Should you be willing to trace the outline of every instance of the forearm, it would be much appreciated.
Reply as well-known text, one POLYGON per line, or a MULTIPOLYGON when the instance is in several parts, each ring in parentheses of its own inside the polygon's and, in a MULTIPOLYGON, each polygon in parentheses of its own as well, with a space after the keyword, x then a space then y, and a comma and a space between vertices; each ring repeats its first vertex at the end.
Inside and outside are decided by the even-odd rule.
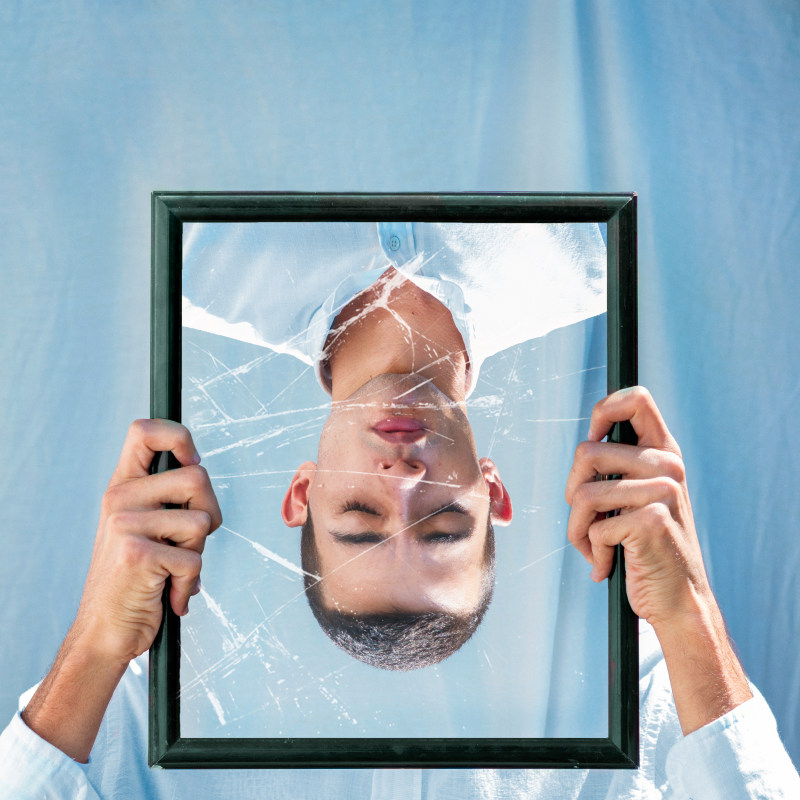
POLYGON ((219 506, 188 429, 169 420, 139 420, 131 425, 117 468, 102 499, 100 520, 91 562, 77 618, 58 653, 55 663, 21 716, 29 729, 76 761, 87 762, 110 700, 131 659, 149 649, 162 619, 162 600, 165 587, 170 586, 169 600, 175 614, 184 614, 197 587, 205 538, 223 522, 219 506), (159 474, 149 474, 155 453, 172 452, 182 467, 159 474))
POLYGON ((661 644, 683 733, 687 735, 729 712, 752 697, 746 676, 731 645, 722 616, 710 591, 707 596, 695 596, 688 605, 688 609, 676 619, 653 625, 661 644))
POLYGON ((109 659, 83 643, 72 630, 63 643, 53 666, 22 714, 23 721, 38 735, 76 761, 87 762, 104 715, 113 693, 127 666, 123 661, 109 659))

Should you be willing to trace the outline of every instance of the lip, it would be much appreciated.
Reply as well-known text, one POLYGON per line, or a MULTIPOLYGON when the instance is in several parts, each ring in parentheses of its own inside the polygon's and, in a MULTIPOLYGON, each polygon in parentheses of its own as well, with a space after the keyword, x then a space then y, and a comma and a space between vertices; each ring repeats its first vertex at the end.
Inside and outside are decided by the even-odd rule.
POLYGON ((373 428, 376 434, 388 442, 406 444, 415 442, 425 437, 427 433, 427 429, 421 421, 408 416, 393 416, 380 421, 373 428))

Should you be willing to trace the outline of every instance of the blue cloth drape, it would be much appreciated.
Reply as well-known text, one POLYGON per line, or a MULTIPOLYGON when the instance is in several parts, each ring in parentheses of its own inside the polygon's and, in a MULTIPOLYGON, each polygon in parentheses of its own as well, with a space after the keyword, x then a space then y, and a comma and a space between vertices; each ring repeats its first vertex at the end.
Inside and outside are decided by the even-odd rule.
POLYGON ((3 479, 0 490, 6 556, 0 561, 0 626, 6 642, 0 662, 0 710, 10 719, 18 693, 44 674, 74 614, 89 558, 99 501, 130 420, 148 413, 149 195, 152 189, 423 190, 636 190, 640 196, 640 375, 657 398, 686 458, 698 527, 716 592, 748 673, 772 704, 791 755, 800 761, 800 621, 798 508, 798 320, 800 229, 798 222, 800 9, 792 0, 644 4, 623 0, 600 2, 317 2, 122 4, 5 3, 0 11, 0 229, 3 233, 0 314, 3 479))

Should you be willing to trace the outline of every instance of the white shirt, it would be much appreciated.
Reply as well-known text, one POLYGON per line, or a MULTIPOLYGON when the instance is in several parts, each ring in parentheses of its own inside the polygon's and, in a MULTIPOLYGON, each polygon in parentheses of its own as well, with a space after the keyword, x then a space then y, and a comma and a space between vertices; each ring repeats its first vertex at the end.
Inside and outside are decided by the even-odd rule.
MULTIPOLYGON (((31 731, 17 714, 0 737, 0 799, 95 800, 99 798, 165 800, 180 798, 210 800, 268 797, 272 800, 442 800, 543 798, 561 800, 689 800, 771 800, 800 797, 800 780, 779 738, 774 718, 760 693, 731 712, 684 738, 681 733, 665 667, 653 629, 642 623, 640 637, 641 768, 634 770, 483 770, 479 769, 315 770, 177 770, 149 769, 146 764, 147 718, 147 660, 145 655, 130 664, 105 714, 88 766, 78 764, 31 731)), ((21 698, 21 709, 33 690, 21 698)))
MULTIPOLYGON (((186 225, 183 244, 183 325, 288 353, 311 365, 319 365, 322 349, 335 316, 355 295, 373 283, 391 266, 444 304, 451 313, 468 350, 471 370, 469 389, 474 387, 482 362, 495 353, 606 311, 606 250, 597 224, 473 223, 223 223, 186 225)), ((329 380, 318 372, 322 385, 329 390, 329 380)))

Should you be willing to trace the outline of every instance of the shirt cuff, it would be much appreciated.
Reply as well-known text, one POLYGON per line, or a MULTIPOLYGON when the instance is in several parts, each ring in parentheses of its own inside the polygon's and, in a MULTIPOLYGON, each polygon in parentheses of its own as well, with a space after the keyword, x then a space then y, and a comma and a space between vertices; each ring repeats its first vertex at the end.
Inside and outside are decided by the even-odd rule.
POLYGON ((31 730, 17 713, 0 736, 0 800, 11 798, 17 800, 38 799, 56 800, 71 798, 78 800, 100 800, 86 777, 86 765, 79 764, 31 730))
POLYGON ((666 770, 671 787, 686 796, 708 800, 749 800, 754 797, 768 800, 800 797, 800 779, 779 737, 776 722, 766 702, 757 690, 751 686, 754 696, 727 714, 686 736, 671 748, 667 758, 666 770))

